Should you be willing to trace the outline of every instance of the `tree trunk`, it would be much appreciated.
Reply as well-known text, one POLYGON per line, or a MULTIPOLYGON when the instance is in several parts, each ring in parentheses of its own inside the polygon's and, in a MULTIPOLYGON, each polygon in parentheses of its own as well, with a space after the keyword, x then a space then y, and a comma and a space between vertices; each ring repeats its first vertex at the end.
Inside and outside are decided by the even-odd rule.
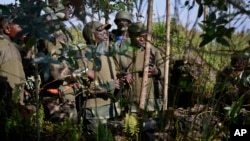
POLYGON ((170 24, 171 20, 170 13, 170 0, 166 0, 166 48, 165 57, 166 55, 165 63, 164 80, 164 91, 163 95, 164 93, 163 109, 165 111, 167 110, 168 102, 168 90, 169 76, 168 78, 169 74, 169 68, 170 52, 170 26, 171 28, 170 24))
POLYGON ((144 65, 143 76, 142 87, 140 97, 140 106, 139 104, 140 109, 144 110, 145 108, 145 101, 147 90, 148 74, 149 61, 150 53, 150 42, 147 41, 151 41, 152 25, 153 8, 153 0, 149 0, 148 5, 148 12, 147 29, 147 33, 148 31, 147 38, 146 47, 145 51, 144 60, 144 65))

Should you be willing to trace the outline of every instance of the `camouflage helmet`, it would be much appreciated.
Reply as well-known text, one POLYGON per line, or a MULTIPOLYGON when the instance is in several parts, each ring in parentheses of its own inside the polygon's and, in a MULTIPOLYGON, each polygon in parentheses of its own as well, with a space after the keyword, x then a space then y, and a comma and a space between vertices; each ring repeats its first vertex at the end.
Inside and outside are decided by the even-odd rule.
POLYGON ((83 29, 82 34, 87 44, 90 44, 94 42, 94 38, 93 36, 95 31, 100 31, 106 29, 106 30, 110 29, 111 25, 109 24, 103 24, 98 21, 92 21, 90 22, 89 22, 85 25, 83 29))
POLYGON ((124 19, 130 21, 128 22, 132 23, 132 18, 131 14, 127 11, 120 11, 116 14, 114 22, 117 24, 118 20, 124 19))
POLYGON ((135 22, 137 23, 132 23, 128 28, 128 33, 131 35, 136 35, 137 36, 138 35, 147 33, 147 31, 145 25, 141 22, 135 22))

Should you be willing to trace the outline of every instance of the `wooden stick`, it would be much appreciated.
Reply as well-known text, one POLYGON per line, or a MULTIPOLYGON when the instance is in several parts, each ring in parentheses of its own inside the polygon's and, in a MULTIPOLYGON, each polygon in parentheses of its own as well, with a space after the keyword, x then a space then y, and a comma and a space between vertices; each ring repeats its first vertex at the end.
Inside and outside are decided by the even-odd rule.
POLYGON ((171 19, 170 14, 170 0, 166 0, 166 14, 167 12, 166 17, 166 50, 165 54, 166 58, 165 61, 164 78, 164 91, 163 95, 164 93, 163 106, 163 111, 166 111, 167 110, 168 100, 168 86, 169 78, 168 80, 169 72, 169 68, 170 52, 170 23, 171 19))
POLYGON ((140 109, 144 110, 145 108, 145 102, 147 91, 148 74, 149 61, 150 55, 150 47, 151 45, 149 41, 151 41, 152 25, 153 8, 153 0, 149 0, 148 3, 148 15, 147 26, 147 30, 148 34, 147 35, 147 39, 145 51, 144 58, 144 65, 142 84, 140 98, 140 106, 139 104, 140 109))

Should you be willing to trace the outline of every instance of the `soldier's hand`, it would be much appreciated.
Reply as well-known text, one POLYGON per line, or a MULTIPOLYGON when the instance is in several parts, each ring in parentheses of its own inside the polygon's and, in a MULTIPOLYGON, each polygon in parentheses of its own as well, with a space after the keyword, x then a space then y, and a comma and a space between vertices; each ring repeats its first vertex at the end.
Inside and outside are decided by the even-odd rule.
POLYGON ((87 72, 88 77, 90 80, 94 80, 95 76, 95 74, 94 70, 90 70, 90 68, 87 72))
POLYGON ((124 77, 125 82, 130 84, 133 83, 134 80, 131 73, 127 73, 124 77))
POLYGON ((114 83, 116 89, 120 89, 120 82, 117 78, 116 80, 115 78, 114 83))
POLYGON ((154 65, 155 66, 149 66, 148 73, 149 76, 155 76, 159 74, 159 72, 158 68, 154 65))

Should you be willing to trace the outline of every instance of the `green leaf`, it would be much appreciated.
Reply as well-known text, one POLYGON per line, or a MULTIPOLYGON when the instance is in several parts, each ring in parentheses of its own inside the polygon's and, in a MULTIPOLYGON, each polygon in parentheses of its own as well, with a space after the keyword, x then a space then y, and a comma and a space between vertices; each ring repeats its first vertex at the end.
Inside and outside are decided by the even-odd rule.
POLYGON ((209 36, 204 36, 203 40, 202 41, 199 45, 199 47, 203 47, 204 46, 213 40, 215 37, 209 36))
POLYGON ((234 27, 227 29, 226 34, 225 32, 225 36, 228 38, 231 38, 233 33, 235 29, 234 27))
POLYGON ((203 30, 205 30, 205 25, 202 23, 198 23, 198 26, 203 30))
POLYGON ((186 6, 190 5, 189 4, 189 0, 186 0, 184 4, 186 6))
POLYGON ((200 5, 198 11, 198 18, 200 18, 202 16, 203 12, 203 5, 200 5))
POLYGON ((8 17, 11 13, 8 7, 4 5, 0 5, 0 15, 3 16, 8 17))
POLYGON ((230 22, 224 17, 219 17, 216 21, 216 22, 218 25, 221 24, 226 24, 230 22))
POLYGON ((229 43, 225 38, 221 37, 217 37, 216 40, 217 42, 225 46, 230 47, 230 44, 229 43))
POLYGON ((100 71, 102 67, 102 63, 100 58, 99 57, 95 57, 94 60, 94 65, 95 63, 93 70, 98 71, 100 71))

